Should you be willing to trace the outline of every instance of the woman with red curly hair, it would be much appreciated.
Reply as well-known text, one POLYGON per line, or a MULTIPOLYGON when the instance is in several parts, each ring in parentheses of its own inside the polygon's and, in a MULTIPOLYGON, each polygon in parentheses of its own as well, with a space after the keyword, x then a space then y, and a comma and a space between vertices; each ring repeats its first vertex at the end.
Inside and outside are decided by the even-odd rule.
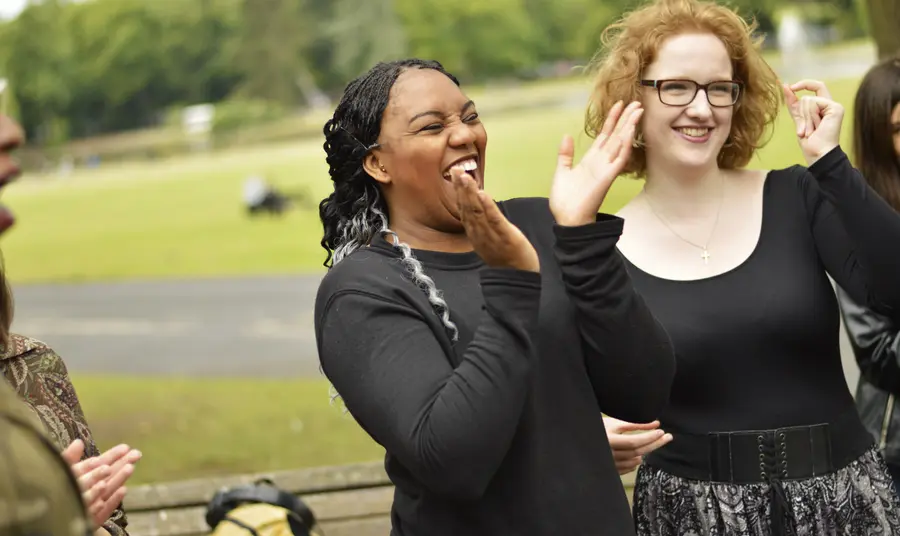
MULTIPOLYGON (((644 111, 626 171, 646 180, 644 189, 618 213, 626 222, 619 246, 636 287, 670 335, 676 352, 677 370, 668 405, 659 421, 673 440, 649 453, 618 450, 617 459, 637 461, 645 453, 636 480, 634 514, 638 535, 900 534, 900 506, 883 460, 857 413, 842 372, 839 343, 839 312, 829 275, 856 300, 883 314, 897 316, 900 309, 900 256, 893 244, 900 243, 900 218, 854 169, 839 144, 844 111, 821 82, 809 80, 783 86, 761 56, 753 27, 728 8, 696 0, 660 0, 626 15, 606 31, 585 129, 592 134, 621 101, 639 101, 644 111), (806 165, 767 171, 746 169, 776 118, 783 100, 791 114, 806 165)), ((623 423, 607 423, 614 449, 623 423)))

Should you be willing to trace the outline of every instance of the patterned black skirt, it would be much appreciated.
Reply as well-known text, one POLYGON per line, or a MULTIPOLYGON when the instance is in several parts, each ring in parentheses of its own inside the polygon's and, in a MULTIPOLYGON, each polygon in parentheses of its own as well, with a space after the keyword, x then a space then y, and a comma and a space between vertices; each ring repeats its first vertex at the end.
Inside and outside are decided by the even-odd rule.
MULTIPOLYGON (((638 536, 706 536, 710 535, 767 536, 771 534, 770 507, 770 487, 768 483, 746 484, 714 483, 681 478, 645 464, 638 469, 634 494, 634 516, 638 536)), ((798 536, 833 536, 900 535, 900 504, 885 462, 877 450, 873 448, 847 466, 831 474, 806 479, 782 481, 789 506, 792 529, 787 533, 798 536)))

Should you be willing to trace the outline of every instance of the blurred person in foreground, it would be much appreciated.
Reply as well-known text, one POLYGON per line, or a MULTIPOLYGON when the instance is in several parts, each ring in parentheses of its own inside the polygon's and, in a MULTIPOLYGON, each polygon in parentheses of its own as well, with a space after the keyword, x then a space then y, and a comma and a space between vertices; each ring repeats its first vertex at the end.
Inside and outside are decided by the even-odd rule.
MULTIPOLYGON (((846 330, 861 373, 856 393, 856 405, 865 426, 875 438, 888 466, 895 488, 900 491, 900 411, 897 407, 900 390, 900 318, 891 318, 878 313, 854 300, 843 289, 838 288, 837 293, 846 330)), ((881 62, 868 71, 857 92, 854 107, 854 154, 856 162, 870 186, 896 210, 900 212, 900 55, 881 62)))
POLYGON ((59 454, 57 449, 44 433, 42 424, 7 383, 0 382, 0 534, 38 534, 50 536, 87 536, 91 534, 80 487, 67 463, 59 454))
MULTIPOLYGON (((5 270, 0 262, 0 372, 43 425, 49 438, 79 479, 89 474, 90 485, 85 488, 85 504, 97 536, 126 536, 127 518, 120 504, 126 493, 124 484, 133 472, 135 463, 140 459, 141 453, 125 445, 118 445, 101 455, 95 443, 63 361, 57 353, 40 341, 10 332, 14 312, 13 297, 5 277, 5 270)), ((20 170, 11 153, 24 143, 24 134, 20 126, 5 114, 7 83, 0 79, 0 190, 20 175, 20 170)), ((0 236, 14 224, 12 211, 0 204, 0 236)), ((4 530, 0 519, 0 533, 4 530)))

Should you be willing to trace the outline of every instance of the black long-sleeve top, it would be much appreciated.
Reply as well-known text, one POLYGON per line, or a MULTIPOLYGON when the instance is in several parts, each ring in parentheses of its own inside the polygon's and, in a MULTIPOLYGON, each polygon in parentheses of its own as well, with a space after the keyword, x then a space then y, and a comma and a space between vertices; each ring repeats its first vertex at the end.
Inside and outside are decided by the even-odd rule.
POLYGON ((672 337, 678 367, 669 402, 661 417, 662 427, 675 435, 673 442, 646 457, 647 464, 664 457, 671 464, 690 459, 690 452, 681 452, 677 434, 763 429, 837 422, 840 416, 855 413, 854 402, 844 379, 839 346, 839 312, 829 274, 853 299, 885 314, 900 310, 900 249, 890 246, 900 243, 900 216, 869 187, 838 146, 807 169, 800 166, 769 172, 764 185, 761 233, 755 250, 744 263, 725 273, 700 280, 674 281, 650 275, 628 262, 635 286, 672 337))
POLYGON ((668 397, 675 362, 668 337, 634 291, 616 246, 624 221, 602 214, 596 223, 578 227, 556 226, 546 199, 518 199, 499 203, 503 212, 531 240, 540 257, 541 273, 486 267, 477 254, 413 251, 446 300, 460 335, 455 344, 421 290, 410 281, 397 250, 381 239, 341 260, 323 279, 316 301, 316 333, 322 367, 356 420, 386 451, 386 470, 397 487, 392 513, 393 535, 626 535, 634 533, 630 512, 603 427, 602 412, 633 422, 656 419, 668 397))

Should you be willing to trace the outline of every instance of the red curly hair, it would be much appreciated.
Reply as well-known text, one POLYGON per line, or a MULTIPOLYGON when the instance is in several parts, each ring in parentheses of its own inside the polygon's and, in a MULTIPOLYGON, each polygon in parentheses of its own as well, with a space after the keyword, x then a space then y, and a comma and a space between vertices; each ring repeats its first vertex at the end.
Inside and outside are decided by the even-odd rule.
MULTIPOLYGON (((589 136, 596 136, 612 106, 619 100, 626 102, 642 99, 640 81, 644 71, 654 60, 661 45, 667 38, 686 33, 706 33, 714 35, 722 41, 732 61, 734 79, 744 84, 741 100, 735 108, 729 142, 721 151, 718 159, 720 168, 731 169, 746 166, 756 151, 769 140, 763 136, 771 129, 783 100, 783 94, 776 74, 763 59, 760 52, 761 39, 753 37, 757 26, 755 20, 748 23, 733 10, 715 3, 698 0, 657 0, 623 16, 620 20, 606 28, 602 35, 602 47, 593 63, 596 70, 594 86, 586 114, 585 131, 589 136)), ((646 173, 646 149, 640 144, 633 151, 624 171, 640 177, 646 173)))

